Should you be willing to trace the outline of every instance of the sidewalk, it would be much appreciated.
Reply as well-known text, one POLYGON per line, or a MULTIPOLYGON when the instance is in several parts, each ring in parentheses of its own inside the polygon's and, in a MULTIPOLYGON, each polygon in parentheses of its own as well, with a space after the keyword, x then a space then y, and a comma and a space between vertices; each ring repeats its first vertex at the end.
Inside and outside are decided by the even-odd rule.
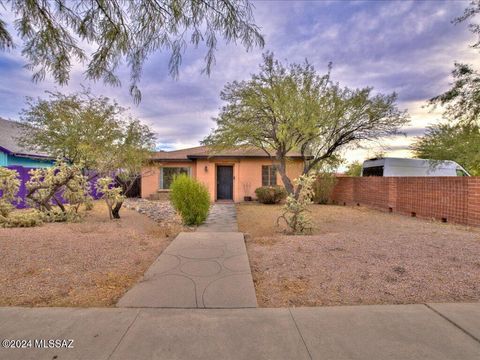
POLYGON ((447 360, 480 359, 480 303, 470 304, 390 305, 380 306, 361 306, 273 309, 138 309, 4 308, 0 308, 0 339, 74 339, 74 349, 0 349, 0 359, 87 359, 91 360, 114 359, 333 359, 348 359, 383 360, 390 359, 447 360))
POLYGON ((234 203, 214 203, 211 207, 207 218, 205 222, 197 228, 198 232, 238 232, 237 215, 236 208, 234 203))
POLYGON ((143 279, 132 287, 117 303, 117 307, 182 308, 246 308, 257 307, 256 296, 243 234, 239 232, 181 232, 155 261, 144 275, 143 279))

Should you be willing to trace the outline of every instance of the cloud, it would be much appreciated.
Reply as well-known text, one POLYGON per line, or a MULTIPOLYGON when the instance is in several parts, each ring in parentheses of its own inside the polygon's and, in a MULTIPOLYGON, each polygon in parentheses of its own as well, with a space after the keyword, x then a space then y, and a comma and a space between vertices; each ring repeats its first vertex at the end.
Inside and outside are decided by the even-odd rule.
MULTIPOLYGON (((90 87, 94 93, 112 97, 152 127, 157 134, 159 147, 166 149, 197 145, 208 133, 214 125, 211 118, 216 116, 222 105, 219 94, 226 82, 245 79, 258 70, 263 51, 270 50, 279 58, 298 63, 307 58, 321 72, 326 71, 328 62, 333 61, 333 77, 343 85, 351 87, 373 86, 375 91, 385 93, 398 92, 399 107, 409 110, 412 121, 405 131, 408 135, 383 140, 387 145, 391 145, 391 153, 408 155, 408 146, 414 137, 422 135, 425 127, 441 119, 441 109, 432 110, 423 107, 428 99, 446 90, 451 82, 450 73, 454 61, 463 61, 480 66, 478 52, 468 46, 475 40, 465 24, 453 25, 450 20, 462 13, 468 2, 437 1, 433 2, 403 1, 377 2, 368 1, 270 2, 254 2, 256 20, 267 40, 265 49, 253 49, 248 52, 239 45, 218 43, 215 65, 210 76, 200 73, 204 66, 205 47, 200 45, 198 49, 190 47, 185 51, 178 80, 172 79, 168 72, 169 52, 159 52, 151 56, 145 65, 140 86, 143 96, 142 102, 136 107, 128 93, 129 71, 124 65, 119 70, 123 86, 114 88, 86 81, 83 77, 84 67, 75 63, 70 84, 63 88, 56 86, 51 79, 36 84, 31 82, 31 73, 22 67, 26 62, 20 53, 21 47, 0 54, 0 117, 17 118, 26 96, 43 96, 44 90, 76 91, 82 84, 90 87)), ((372 144, 368 150, 349 150, 345 155, 348 159, 360 159, 379 146, 372 144)), ((13 18, 11 14, 1 14, 9 24, 13 18)))

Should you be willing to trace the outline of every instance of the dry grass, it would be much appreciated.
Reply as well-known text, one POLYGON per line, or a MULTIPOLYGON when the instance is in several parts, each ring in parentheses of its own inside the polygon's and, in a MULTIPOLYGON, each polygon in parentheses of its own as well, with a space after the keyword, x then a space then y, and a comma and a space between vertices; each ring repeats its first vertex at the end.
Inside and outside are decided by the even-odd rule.
POLYGON ((0 229, 0 306, 111 306, 141 275, 170 242, 173 236, 182 229, 178 224, 168 224, 160 225, 133 210, 122 209, 121 213, 122 219, 113 221, 109 220, 106 208, 103 202, 98 202, 82 223, 54 223, 32 228, 0 229))
POLYGON ((333 305, 350 304, 387 304, 459 301, 480 301, 480 229, 475 229, 406 217, 367 209, 336 206, 311 205, 312 215, 315 222, 314 236, 285 236, 274 224, 280 212, 280 206, 273 205, 243 204, 237 207, 239 229, 247 234, 247 249, 252 268, 259 305, 265 307, 333 305))

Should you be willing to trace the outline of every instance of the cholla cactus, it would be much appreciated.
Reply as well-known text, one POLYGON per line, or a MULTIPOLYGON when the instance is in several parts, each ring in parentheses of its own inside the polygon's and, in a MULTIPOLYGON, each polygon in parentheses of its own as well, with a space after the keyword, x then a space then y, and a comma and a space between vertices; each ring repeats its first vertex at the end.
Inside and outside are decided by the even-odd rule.
POLYGON ((109 215, 110 219, 113 219, 113 210, 118 204, 122 203, 125 198, 122 194, 122 189, 119 187, 115 187, 113 179, 109 177, 104 177, 97 180, 96 187, 97 191, 102 194, 102 199, 104 199, 107 205, 109 211, 109 215))
POLYGON ((0 216, 7 217, 14 207, 11 203, 17 200, 16 196, 19 190, 20 183, 18 171, 5 168, 0 167, 0 216))
POLYGON ((312 231, 312 222, 308 212, 309 212, 308 207, 312 202, 312 197, 314 196, 313 185, 315 178, 315 174, 304 174, 294 181, 294 182, 297 187, 298 194, 296 198, 294 194, 290 194, 287 198, 284 207, 284 212, 277 220, 277 226, 281 218, 285 221, 291 232, 295 234, 303 234, 312 231))
POLYGON ((27 193, 27 201, 33 206, 44 212, 52 217, 51 221, 57 221, 76 220, 78 217, 78 209, 80 205, 86 202, 90 199, 89 190, 87 179, 82 173, 82 165, 70 165, 63 161, 58 161, 54 167, 34 169, 29 172, 30 176, 30 180, 26 183, 27 193), (69 204, 68 208, 64 206, 60 197, 61 195, 69 204))

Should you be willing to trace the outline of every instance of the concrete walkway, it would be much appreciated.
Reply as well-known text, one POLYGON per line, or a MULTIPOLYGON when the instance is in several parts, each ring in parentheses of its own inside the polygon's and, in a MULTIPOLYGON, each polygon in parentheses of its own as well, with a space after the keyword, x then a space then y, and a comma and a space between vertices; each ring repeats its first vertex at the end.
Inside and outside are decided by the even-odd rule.
POLYGON ((138 283, 123 296, 118 303, 117 307, 195 308, 245 308, 257 306, 254 286, 244 241, 243 234, 238 232, 192 232, 188 233, 180 233, 151 266, 145 274, 143 280, 138 283))
POLYGON ((467 360, 480 359, 480 304, 449 304, 329 307, 278 309, 142 309, 0 308, 0 339, 73 339, 73 349, 53 349, 37 348, 15 349, 0 349, 0 359, 60 359, 86 359, 90 360, 123 359, 304 359, 405 360, 467 360))
POLYGON ((211 206, 206 222, 198 227, 196 231, 203 232, 237 232, 238 230, 236 211, 235 204, 231 203, 216 203, 211 206))

